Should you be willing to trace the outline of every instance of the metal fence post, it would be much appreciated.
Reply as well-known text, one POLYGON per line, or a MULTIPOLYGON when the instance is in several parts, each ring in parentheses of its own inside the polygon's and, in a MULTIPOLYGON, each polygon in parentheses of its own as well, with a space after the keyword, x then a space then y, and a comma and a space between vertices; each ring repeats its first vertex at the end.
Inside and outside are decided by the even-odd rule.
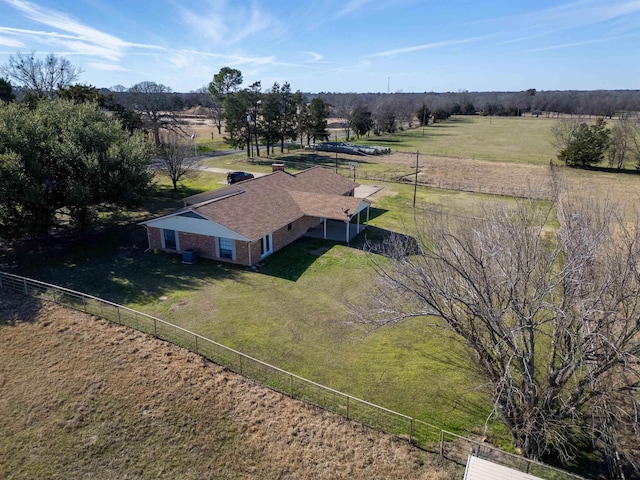
POLYGON ((2 274, 0 271, 0 289, 4 288, 3 287, 2 280, 2 274))
POLYGON ((118 306, 115 308, 117 309, 118 321, 119 324, 123 324, 121 322, 121 318, 120 307, 118 306))
POLYGON ((290 373, 289 377, 290 391, 290 397, 293 398, 293 377, 290 373))
POLYGON ((198 351, 198 337, 199 336, 195 335, 195 352, 196 354, 200 353, 198 351))
POLYGON ((410 421, 409 441, 411 443, 413 443, 413 438, 414 424, 414 420, 412 417, 410 421))
POLYGON ((350 418, 350 397, 347 396, 346 399, 346 419, 349 420, 350 418))
POLYGON ((444 430, 441 430, 440 439, 440 456, 443 457, 444 455, 444 430))
POLYGON ((243 355, 239 354, 239 372, 241 376, 243 371, 242 364, 242 356, 243 355))
POLYGON ((84 313, 87 313, 86 303, 86 299, 83 295, 82 299, 83 301, 83 307, 84 313))
POLYGON ((25 278, 23 278, 23 282, 24 286, 25 295, 27 295, 29 294, 27 284, 27 279, 25 278))
POLYGON ((157 336, 157 323, 156 318, 153 318, 154 334, 154 336, 158 337, 157 336))

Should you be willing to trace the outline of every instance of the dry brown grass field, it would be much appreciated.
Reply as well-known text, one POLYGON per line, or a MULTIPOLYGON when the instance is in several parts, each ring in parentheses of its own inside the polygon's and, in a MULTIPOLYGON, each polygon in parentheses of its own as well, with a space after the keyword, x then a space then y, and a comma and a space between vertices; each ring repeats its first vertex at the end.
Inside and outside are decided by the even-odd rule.
POLYGON ((0 433, 0 478, 7 479, 153 479, 157 478, 216 479, 444 479, 462 476, 459 467, 441 464, 439 457, 417 450, 404 441, 361 426, 256 385, 196 355, 133 330, 48 303, 42 303, 14 294, 0 291, 0 433))

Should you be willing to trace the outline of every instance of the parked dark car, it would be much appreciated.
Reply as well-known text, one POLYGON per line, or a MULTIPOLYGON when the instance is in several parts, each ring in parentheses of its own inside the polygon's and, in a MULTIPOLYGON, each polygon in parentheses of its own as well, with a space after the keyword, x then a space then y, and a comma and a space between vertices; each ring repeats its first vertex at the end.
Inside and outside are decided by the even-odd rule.
POLYGON ((250 173, 239 171, 235 171, 237 172, 229 172, 227 175, 227 180, 228 184, 232 184, 240 182, 246 180, 255 178, 254 177, 254 175, 250 173))

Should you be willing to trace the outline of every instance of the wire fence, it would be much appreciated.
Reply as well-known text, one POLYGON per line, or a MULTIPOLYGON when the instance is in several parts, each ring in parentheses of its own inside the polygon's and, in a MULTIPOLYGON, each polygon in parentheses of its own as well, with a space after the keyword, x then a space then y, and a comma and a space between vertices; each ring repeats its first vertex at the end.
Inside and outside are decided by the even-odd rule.
POLYGON ((166 321, 115 303, 62 287, 0 271, 0 290, 17 292, 37 299, 49 301, 126 326, 151 335, 194 352, 232 371, 281 393, 340 415, 348 419, 404 439, 420 448, 440 455, 460 465, 465 465, 469 453, 549 480, 575 480, 583 477, 503 451, 484 443, 449 432, 428 423, 329 388, 266 363, 166 321))

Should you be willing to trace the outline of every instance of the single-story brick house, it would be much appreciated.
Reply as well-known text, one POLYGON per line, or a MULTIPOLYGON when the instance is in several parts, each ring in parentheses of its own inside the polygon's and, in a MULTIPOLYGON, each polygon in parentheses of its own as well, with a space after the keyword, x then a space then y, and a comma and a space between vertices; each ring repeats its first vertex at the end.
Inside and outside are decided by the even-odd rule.
POLYGON ((197 256, 251 266, 299 238, 311 229, 324 227, 324 238, 327 238, 327 221, 340 221, 345 223, 345 241, 349 242, 353 219, 357 220, 356 233, 361 230, 360 213, 366 211, 366 218, 362 225, 362 229, 368 223, 371 201, 354 197, 354 191, 358 184, 327 169, 315 167, 293 174, 274 164, 274 171, 270 174, 184 199, 184 207, 167 215, 140 223, 147 229, 149 248, 178 253, 193 249, 197 256))

